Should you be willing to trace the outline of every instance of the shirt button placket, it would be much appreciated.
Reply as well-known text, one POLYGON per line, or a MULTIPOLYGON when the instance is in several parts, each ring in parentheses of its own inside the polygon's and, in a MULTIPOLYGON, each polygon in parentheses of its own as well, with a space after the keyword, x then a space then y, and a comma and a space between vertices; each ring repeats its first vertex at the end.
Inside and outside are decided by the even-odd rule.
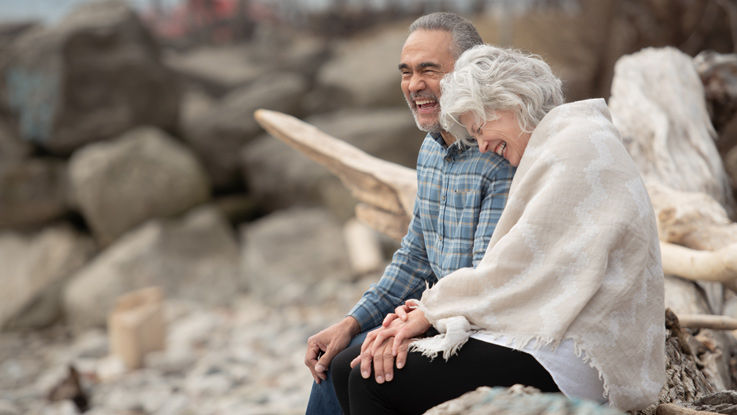
POLYGON ((448 173, 450 169, 452 158, 449 153, 444 157, 443 170, 443 176, 442 181, 440 202, 438 232, 438 242, 441 243, 443 242, 443 237, 445 218, 446 206, 447 194, 447 190, 449 186, 449 175, 448 173))

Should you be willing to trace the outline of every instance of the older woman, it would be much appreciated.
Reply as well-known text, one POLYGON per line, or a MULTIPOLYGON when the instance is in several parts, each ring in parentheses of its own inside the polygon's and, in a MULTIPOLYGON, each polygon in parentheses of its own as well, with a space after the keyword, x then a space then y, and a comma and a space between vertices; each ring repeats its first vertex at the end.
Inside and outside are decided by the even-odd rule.
POLYGON ((492 151, 518 168, 509 193, 509 199, 483 259, 476 269, 464 268, 447 275, 424 293, 420 301, 398 308, 396 315, 388 316, 383 327, 368 336, 361 349, 344 350, 334 365, 335 387, 346 414, 417 413, 482 385, 501 386, 521 383, 547 390, 559 390, 568 396, 596 400, 626 410, 642 408, 655 401, 665 379, 663 279, 654 213, 644 186, 611 121, 605 102, 600 99, 561 104, 560 82, 541 59, 516 51, 484 45, 466 51, 442 82, 441 121, 447 130, 479 146, 481 151, 492 151), (440 334, 411 340, 433 329, 440 334), (371 375, 371 369, 382 376, 379 383, 371 375), (402 353, 408 343, 412 352, 402 353), (399 370, 393 371, 394 356, 399 370))

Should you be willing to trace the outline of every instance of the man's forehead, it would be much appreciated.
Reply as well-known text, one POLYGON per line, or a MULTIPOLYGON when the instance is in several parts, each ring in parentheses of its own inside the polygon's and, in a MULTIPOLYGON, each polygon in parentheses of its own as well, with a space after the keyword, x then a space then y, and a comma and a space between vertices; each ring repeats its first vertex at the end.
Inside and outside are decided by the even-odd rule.
POLYGON ((440 66, 445 65, 452 64, 454 60, 451 53, 452 41, 452 36, 448 31, 434 30, 426 30, 418 29, 409 35, 402 49, 400 57, 400 65, 409 65, 413 66, 433 64, 440 66))

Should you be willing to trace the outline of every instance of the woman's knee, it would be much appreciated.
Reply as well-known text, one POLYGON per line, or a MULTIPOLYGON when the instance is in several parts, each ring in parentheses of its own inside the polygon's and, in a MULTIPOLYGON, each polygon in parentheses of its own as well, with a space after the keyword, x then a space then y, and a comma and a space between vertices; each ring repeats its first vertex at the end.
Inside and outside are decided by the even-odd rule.
POLYGON ((347 383, 349 374, 351 370, 350 363, 354 357, 352 351, 348 348, 337 354, 331 363, 329 370, 334 384, 341 383, 339 382, 347 383))

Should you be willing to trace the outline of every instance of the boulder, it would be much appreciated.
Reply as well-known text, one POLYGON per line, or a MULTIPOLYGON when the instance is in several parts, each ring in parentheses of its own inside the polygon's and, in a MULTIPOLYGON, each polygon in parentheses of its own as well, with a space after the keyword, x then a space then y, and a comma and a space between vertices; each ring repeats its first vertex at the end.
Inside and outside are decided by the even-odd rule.
POLYGON ((42 225, 65 214, 68 210, 67 195, 68 189, 66 176, 67 172, 67 165, 65 161, 49 158, 41 158, 22 161, 3 161, 0 157, 0 228, 27 228, 42 225))
POLYGON ((510 415, 625 415, 625 412, 590 401, 582 399, 570 399, 559 393, 541 393, 534 388, 517 384, 509 388, 484 386, 464 394, 459 397, 436 406, 426 411, 424 415, 481 415, 485 414, 510 415))
POLYGON ((7 123, 0 120, 0 163, 10 160, 21 160, 29 156, 31 152, 31 146, 27 143, 23 141, 14 133, 7 123))
MULTIPOLYGON (((326 41, 299 33, 284 33, 280 28, 277 33, 264 33, 260 30, 260 35, 246 43, 222 45, 211 45, 184 52, 168 52, 165 57, 166 65, 181 75, 187 84, 198 86, 214 96, 221 96, 242 87, 247 86, 267 74, 276 71, 298 72, 309 78, 313 77, 328 55, 329 49, 326 41)), ((262 29, 272 25, 263 25, 262 29)))
POLYGON ((155 285, 162 287, 166 298, 193 300, 208 306, 227 304, 237 293, 239 288, 239 250, 232 230, 217 209, 204 205, 181 218, 152 220, 123 236, 77 273, 65 287, 63 298, 65 314, 71 326, 78 328, 104 324, 107 316, 113 309, 117 297, 130 291, 155 285))
POLYGON ((217 95, 222 94, 252 82, 268 70, 263 64, 255 62, 251 58, 245 45, 227 45, 214 47, 205 47, 182 53, 170 53, 165 58, 166 65, 183 76, 190 83, 199 85, 211 93, 217 95))
POLYGON ((0 263, 2 267, 0 278, 3 288, 0 292, 0 327, 39 327, 47 325, 58 319, 60 315, 61 286, 72 273, 82 267, 93 252, 94 247, 90 239, 81 235, 65 225, 58 225, 47 228, 40 232, 26 235, 12 232, 0 233, 0 263))
POLYGON ((190 118, 182 121, 184 138, 201 158, 215 187, 219 189, 227 189, 239 187, 240 182, 238 153, 242 146, 263 131, 253 118, 253 112, 259 108, 266 108, 293 114, 300 114, 299 99, 307 90, 308 85, 304 77, 295 73, 281 73, 273 74, 260 78, 252 84, 233 91, 208 110, 197 113, 190 118))
MULTIPOLYGON (((343 220, 353 216, 354 199, 336 177, 326 169, 280 141, 269 136, 262 136, 242 149, 241 156, 244 179, 251 194, 269 210, 299 204, 319 204, 327 207, 343 220)), ((328 134, 341 139, 377 157, 414 168, 417 156, 424 134, 417 129, 406 106, 374 110, 347 110, 309 118, 309 122, 328 134)))
POLYGON ((317 75, 317 87, 333 87, 336 93, 331 97, 346 106, 355 107, 380 107, 403 104, 404 99, 399 87, 400 77, 397 67, 402 47, 407 36, 406 24, 402 23, 402 29, 385 28, 377 32, 370 32, 338 42, 334 48, 334 57, 326 62, 320 69, 317 75))
POLYGON ((271 305, 318 304, 331 296, 326 290, 319 289, 325 281, 350 281, 353 277, 346 250, 341 226, 325 209, 309 208, 291 208, 274 213, 240 228, 242 242, 241 267, 244 284, 251 293, 271 305))
POLYGON ((160 130, 150 127, 139 127, 114 140, 90 145, 74 153, 69 166, 70 186, 73 199, 95 235, 102 244, 107 244, 131 228, 151 218, 175 215, 209 199, 209 184, 203 169, 192 153, 184 146, 160 130))
POLYGON ((168 129, 176 127, 179 102, 179 82, 174 73, 162 64, 158 45, 132 9, 121 0, 92 1, 81 6, 53 27, 42 27, 28 31, 14 41, 4 60, 0 95, 6 97, 9 106, 19 117, 21 138, 36 142, 51 152, 66 155, 84 144, 118 135, 136 125, 153 125, 168 129))

